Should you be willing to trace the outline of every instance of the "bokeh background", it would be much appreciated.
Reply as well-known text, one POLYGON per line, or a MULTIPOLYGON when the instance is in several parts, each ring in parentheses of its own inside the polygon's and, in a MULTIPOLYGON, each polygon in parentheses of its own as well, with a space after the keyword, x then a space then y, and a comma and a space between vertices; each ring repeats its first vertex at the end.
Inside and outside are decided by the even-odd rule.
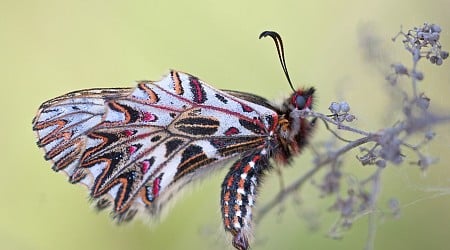
MULTIPOLYGON (((84 187, 67 184, 65 176, 50 171, 51 164, 43 160, 43 152, 35 146, 35 136, 31 129, 31 121, 39 105, 46 100, 73 90, 96 87, 128 87, 134 85, 133 80, 149 79, 157 80, 171 68, 195 74, 215 87, 252 92, 273 99, 288 95, 290 90, 282 74, 272 41, 256 39, 262 30, 276 30, 283 36, 291 77, 297 85, 314 85, 318 90, 318 111, 327 112, 328 103, 335 100, 347 100, 351 105, 361 127, 371 130, 391 122, 394 103, 388 99, 390 89, 383 79, 379 65, 389 65, 392 61, 367 62, 360 40, 361 34, 373 35, 379 39, 374 54, 410 65, 410 59, 400 43, 393 44, 390 40, 402 24, 406 28, 432 22, 442 25, 442 44, 450 49, 450 18, 448 14, 449 0, 311 1, 170 1, 109 1, 1 0, 0 5, 0 104, 1 110, 0 135, 1 174, 0 183, 0 249, 231 249, 222 229, 219 208, 219 189, 225 171, 214 174, 183 198, 160 225, 151 228, 139 220, 123 226, 114 225, 107 213, 97 213, 90 207, 84 187)), ((378 229, 374 249, 450 249, 450 177, 449 168, 450 130, 447 126, 437 129, 437 138, 424 151, 441 158, 440 163, 431 167, 426 175, 410 165, 391 167, 384 171, 380 208, 387 214, 377 222, 378 229), (389 215, 386 203, 392 197, 397 197, 401 205, 401 216, 396 220, 389 215)), ((288 199, 281 214, 277 208, 256 227, 254 249, 364 249, 367 235, 367 217, 360 218, 340 241, 326 238, 327 231, 338 215, 327 212, 332 200, 319 198, 314 188, 307 188, 301 191, 301 203, 297 204, 288 199)), ((426 76, 421 87, 443 113, 449 113, 450 73, 449 61, 437 67, 420 64, 426 76)), ((286 181, 305 172, 311 161, 311 151, 307 150, 284 174, 286 181)), ((265 180, 258 203, 262 205, 280 188, 275 174, 265 180)), ((363 175, 372 170, 360 166, 354 159, 356 151, 349 154, 346 170, 363 175)), ((321 126, 313 143, 319 143, 330 135, 321 126)))

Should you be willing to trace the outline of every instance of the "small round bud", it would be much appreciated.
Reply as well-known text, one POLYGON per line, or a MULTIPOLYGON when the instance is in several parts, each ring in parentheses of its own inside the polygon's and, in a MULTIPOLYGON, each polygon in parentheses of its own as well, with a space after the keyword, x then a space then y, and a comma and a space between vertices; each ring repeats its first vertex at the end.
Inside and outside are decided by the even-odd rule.
POLYGON ((421 109, 425 110, 429 108, 430 103, 431 99, 422 94, 418 97, 417 104, 421 109))
POLYGON ((336 102, 332 102, 329 107, 329 110, 332 112, 330 113, 337 114, 341 111, 341 108, 340 104, 336 102))
POLYGON ((414 78, 420 81, 424 79, 423 73, 421 72, 415 72, 413 75, 414 78))
POLYGON ((355 120, 357 118, 355 116, 351 114, 347 114, 345 117, 345 119, 347 122, 351 122, 355 120))
POLYGON ((437 58, 436 56, 431 56, 429 59, 432 64, 436 64, 437 58))
POLYGON ((430 27, 431 31, 434 32, 440 33, 441 32, 441 28, 440 26, 435 24, 431 24, 430 27))
POLYGON ((350 111, 350 107, 348 103, 344 101, 343 100, 340 104, 341 111, 347 113, 345 112, 349 112, 350 111))
POLYGON ((449 52, 447 51, 441 51, 440 53, 440 57, 444 60, 448 58, 449 54, 449 52))
POLYGON ((436 65, 440 66, 441 65, 443 64, 443 59, 439 57, 438 57, 436 61, 436 65))
POLYGON ((399 63, 397 64, 392 64, 391 67, 393 67, 396 74, 407 74, 408 72, 407 68, 403 65, 399 63))

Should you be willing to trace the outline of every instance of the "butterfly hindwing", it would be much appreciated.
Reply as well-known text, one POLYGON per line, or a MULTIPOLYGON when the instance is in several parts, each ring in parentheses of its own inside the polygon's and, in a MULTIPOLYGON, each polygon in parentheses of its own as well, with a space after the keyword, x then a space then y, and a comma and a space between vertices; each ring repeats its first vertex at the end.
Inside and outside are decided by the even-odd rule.
POLYGON ((128 94, 131 89, 125 88, 118 88, 116 89, 96 89, 77 91, 50 100, 42 104, 36 116, 33 121, 33 129, 37 131, 38 141, 38 146, 44 148, 46 153, 45 158, 54 162, 53 170, 57 171, 62 170, 70 176, 75 168, 79 166, 80 155, 84 152, 86 141, 86 136, 92 129, 100 124, 106 111, 105 102, 109 99, 114 99, 128 94))

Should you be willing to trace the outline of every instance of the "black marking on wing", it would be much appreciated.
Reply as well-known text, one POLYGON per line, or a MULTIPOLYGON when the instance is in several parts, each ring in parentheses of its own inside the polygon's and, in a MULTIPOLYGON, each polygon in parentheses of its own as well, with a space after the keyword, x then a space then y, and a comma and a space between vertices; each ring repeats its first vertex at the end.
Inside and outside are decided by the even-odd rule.
POLYGON ((175 175, 174 179, 176 180, 182 177, 187 174, 192 172, 203 166, 205 166, 208 164, 217 160, 216 158, 208 158, 201 147, 197 145, 190 145, 183 151, 180 164, 178 167, 177 172, 175 175))
POLYGON ((215 96, 218 100, 225 104, 229 103, 228 102, 228 100, 223 96, 217 93, 216 92, 215 96))
POLYGON ((245 128, 257 134, 262 134, 263 132, 260 126, 255 122, 251 122, 247 120, 241 119, 239 119, 239 123, 245 128))
POLYGON ((183 144, 183 140, 177 138, 169 140, 165 143, 166 149, 165 157, 167 157, 176 150, 179 149, 177 148, 183 144))
POLYGON ((174 125, 176 129, 181 131, 185 133, 197 136, 202 135, 206 136, 207 135, 212 135, 217 132, 218 128, 219 130, 220 123, 217 119, 213 119, 209 117, 188 117, 180 119, 174 124, 174 125))
POLYGON ((198 78, 191 76, 190 78, 189 76, 189 81, 190 89, 193 95, 193 101, 197 103, 204 103, 207 99, 206 93, 201 83, 200 83, 198 78))

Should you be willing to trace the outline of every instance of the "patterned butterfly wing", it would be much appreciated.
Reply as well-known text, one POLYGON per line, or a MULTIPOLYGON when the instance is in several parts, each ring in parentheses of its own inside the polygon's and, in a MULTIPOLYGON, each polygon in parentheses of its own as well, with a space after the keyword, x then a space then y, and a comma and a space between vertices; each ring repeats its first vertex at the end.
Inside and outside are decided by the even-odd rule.
POLYGON ((90 190, 91 197, 97 202, 97 207, 101 209, 113 204, 113 212, 119 221, 130 220, 140 209, 155 214, 160 214, 162 208, 182 186, 197 178, 223 161, 265 145, 269 134, 273 131, 277 121, 277 113, 270 108, 249 102, 229 93, 212 88, 194 76, 176 71, 172 71, 159 82, 141 81, 135 89, 97 89, 75 92, 50 100, 42 105, 33 123, 39 139, 38 145, 44 148, 47 159, 53 161, 55 171, 65 171, 69 176, 70 182, 85 184, 90 190))
POLYGON ((129 95, 132 89, 128 88, 115 88, 113 89, 93 89, 77 91, 49 100, 41 105, 37 114, 33 120, 33 130, 37 131, 38 142, 38 146, 43 148, 46 153, 45 158, 52 161, 54 164, 53 168, 56 172, 61 170, 71 176, 75 168, 79 166, 80 162, 80 156, 84 151, 88 133, 95 127, 101 123, 106 111, 105 102, 111 99, 115 99, 129 95))

